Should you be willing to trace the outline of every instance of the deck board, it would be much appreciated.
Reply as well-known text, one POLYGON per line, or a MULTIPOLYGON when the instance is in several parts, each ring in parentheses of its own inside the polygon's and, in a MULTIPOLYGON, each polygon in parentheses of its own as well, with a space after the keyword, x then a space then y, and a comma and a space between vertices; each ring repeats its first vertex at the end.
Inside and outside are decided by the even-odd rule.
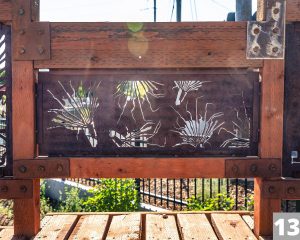
POLYGON ((107 240, 124 240, 128 239, 133 240, 137 240, 141 239, 141 215, 137 213, 133 213, 133 214, 114 216, 113 216, 106 239, 107 240))
POLYGON ((19 236, 14 236, 14 229, 12 228, 4 228, 6 229, 2 229, 0 232, 0 240, 25 240, 26 238, 21 236, 17 237, 19 236))
POLYGON ((243 215, 242 217, 245 222, 253 232, 254 229, 254 221, 253 217, 252 217, 249 215, 243 215))
POLYGON ((47 240, 68 239, 68 237, 71 231, 72 231, 77 219, 77 215, 56 215, 51 218, 37 235, 34 239, 35 240, 40 239, 47 240))
POLYGON ((242 240, 240 239, 247 240, 255 240, 257 239, 251 230, 248 226, 244 221, 240 215, 236 214, 212 214, 211 217, 212 224, 220 240, 242 240))
POLYGON ((170 215, 162 214, 161 215, 155 214, 149 214, 147 215, 146 216, 146 240, 166 240, 170 239, 174 240, 178 240, 180 239, 177 227, 176 220, 174 215, 170 215))
POLYGON ((109 219, 109 215, 88 215, 86 216, 81 216, 76 226, 69 239, 72 240, 95 239, 103 239, 105 234, 105 230, 109 219))
POLYGON ((177 217, 178 219, 179 229, 181 232, 183 240, 218 240, 218 239, 213 230, 205 214, 178 214, 177 217))

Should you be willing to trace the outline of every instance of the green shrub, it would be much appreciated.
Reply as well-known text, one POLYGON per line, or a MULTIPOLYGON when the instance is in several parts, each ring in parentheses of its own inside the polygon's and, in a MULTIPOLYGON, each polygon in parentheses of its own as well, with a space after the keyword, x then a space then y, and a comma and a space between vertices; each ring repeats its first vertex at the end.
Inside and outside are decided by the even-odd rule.
POLYGON ((228 211, 233 209, 234 203, 234 199, 231 198, 226 196, 225 194, 217 194, 216 197, 212 198, 208 198, 203 201, 202 200, 202 199, 194 197, 194 196, 188 199, 188 202, 187 209, 190 211, 196 210, 201 211, 209 211, 220 210, 224 210, 228 211))
POLYGON ((138 210, 139 206, 139 199, 138 192, 136 189, 135 181, 132 179, 103 179, 100 185, 89 191, 93 195, 84 200, 83 204, 85 211, 100 212, 106 212, 133 211, 138 210))
POLYGON ((70 188, 65 187, 65 199, 60 199, 60 202, 57 210, 60 212, 80 212, 85 211, 83 204, 84 199, 81 198, 79 193, 80 191, 80 189, 75 187, 70 188))
POLYGON ((42 179, 41 183, 40 194, 40 207, 41 217, 43 218, 48 212, 52 212, 54 211, 53 209, 49 198, 47 198, 45 193, 46 191, 46 186, 44 181, 42 179))

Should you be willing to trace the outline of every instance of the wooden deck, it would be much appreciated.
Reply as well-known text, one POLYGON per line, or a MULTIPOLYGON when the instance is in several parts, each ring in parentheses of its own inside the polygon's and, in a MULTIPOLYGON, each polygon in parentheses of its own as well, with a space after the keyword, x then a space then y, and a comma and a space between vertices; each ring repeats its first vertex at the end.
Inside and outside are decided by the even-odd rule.
MULTIPOLYGON (((252 232, 254 224, 253 219, 247 212, 211 212, 175 213, 171 212, 169 213, 80 213, 54 214, 48 215, 42 220, 40 233, 33 239, 63 239, 80 240, 95 239, 118 240, 136 240, 140 239, 145 240, 216 240, 220 239, 241 240, 253 240, 257 239, 252 232)), ((1 228, 0 235, 0 240, 16 239, 26 239, 21 237, 13 237, 13 227, 1 228)), ((259 238, 262 239, 272 239, 270 238, 259 238)))

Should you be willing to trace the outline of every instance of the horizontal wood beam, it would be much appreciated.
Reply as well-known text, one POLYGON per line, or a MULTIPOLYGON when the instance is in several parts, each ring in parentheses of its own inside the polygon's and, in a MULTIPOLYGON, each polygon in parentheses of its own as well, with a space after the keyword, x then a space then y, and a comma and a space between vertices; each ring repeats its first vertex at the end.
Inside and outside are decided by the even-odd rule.
POLYGON ((291 200, 300 200, 300 180, 298 179, 281 179, 279 180, 263 180, 262 182, 263 190, 262 194, 264 198, 274 199, 291 200))
POLYGON ((287 6, 287 17, 286 21, 287 21, 291 22, 300 21, 300 0, 286 0, 287 6))
POLYGON ((6 179, 0 179, 0 199, 28 199, 32 198, 33 194, 33 187, 32 180, 24 180, 6 179))
POLYGON ((51 60, 35 61, 35 68, 139 68, 207 68, 211 67, 218 68, 230 67, 237 68, 254 68, 263 66, 261 60, 246 60, 247 26, 247 22, 195 22, 193 23, 145 23, 140 25, 127 23, 51 23, 51 60))
POLYGON ((281 169, 281 159, 235 158, 230 159, 226 158, 143 158, 106 158, 43 158, 28 160, 15 160, 14 165, 14 173, 17 178, 27 178, 31 179, 38 178, 94 178, 194 178, 198 177, 207 178, 223 178, 254 177, 259 176, 280 177, 281 169))
POLYGON ((12 19, 12 1, 6 0, 0 0, 0 22, 2 22, 11 21, 12 19))

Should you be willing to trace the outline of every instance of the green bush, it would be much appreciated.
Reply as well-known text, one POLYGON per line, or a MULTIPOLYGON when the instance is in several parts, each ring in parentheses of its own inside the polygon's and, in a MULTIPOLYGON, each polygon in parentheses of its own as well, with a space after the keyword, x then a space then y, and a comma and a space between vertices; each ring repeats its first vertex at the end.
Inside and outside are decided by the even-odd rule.
MULTIPOLYGON (((60 203, 59 203, 57 211, 62 212, 79 212, 86 211, 84 208, 83 203, 84 199, 81 198, 79 193, 80 191, 80 189, 75 187, 73 187, 69 189, 66 186, 65 188, 65 199, 60 199, 60 203)), ((61 195, 63 194, 61 193, 60 193, 61 195)))
POLYGON ((108 212, 133 211, 138 210, 139 206, 139 199, 138 192, 136 189, 135 181, 132 179, 103 179, 100 184, 89 192, 93 195, 86 199, 83 204, 85 211, 100 212, 108 212))
POLYGON ((40 207, 41 215, 42 219, 48 212, 52 212, 55 210, 52 207, 51 203, 49 198, 47 198, 45 193, 46 191, 46 186, 44 181, 42 179, 41 183, 40 194, 40 207))
POLYGON ((217 194, 216 197, 212 198, 208 198, 203 201, 202 200, 202 199, 194 197, 194 196, 188 199, 188 202, 187 209, 190 211, 196 210, 201 211, 207 211, 224 210, 228 211, 233 209, 234 203, 234 199, 231 198, 226 196, 225 194, 217 194))

